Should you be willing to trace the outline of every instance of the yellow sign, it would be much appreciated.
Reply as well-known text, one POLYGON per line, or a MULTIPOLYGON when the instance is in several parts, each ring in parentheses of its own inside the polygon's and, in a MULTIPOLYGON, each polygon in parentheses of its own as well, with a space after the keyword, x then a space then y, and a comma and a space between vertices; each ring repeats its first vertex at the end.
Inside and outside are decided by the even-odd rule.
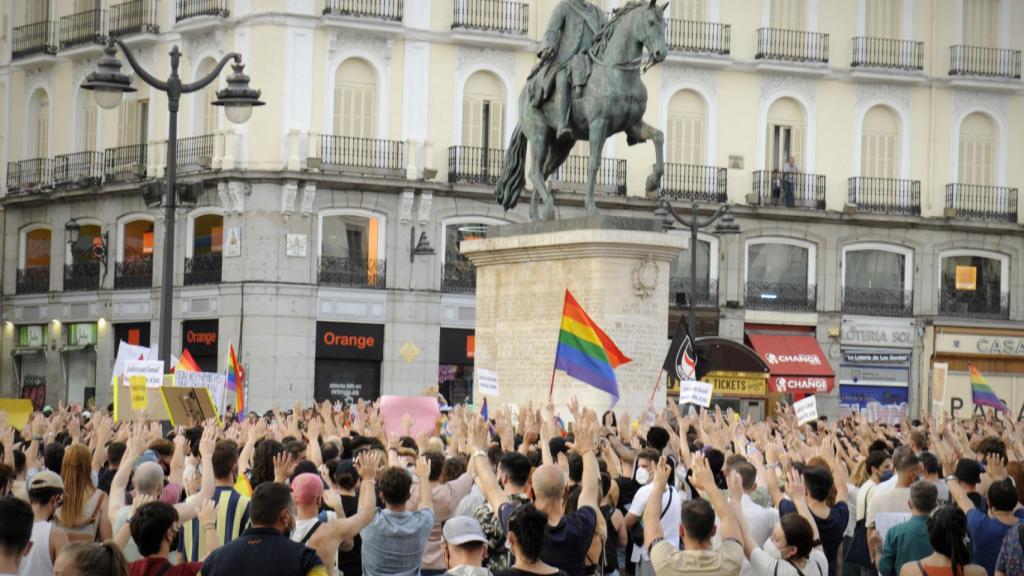
POLYGON ((18 399, 4 398, 0 400, 0 411, 5 412, 7 416, 7 423, 15 429, 20 431, 24 429, 33 411, 33 405, 30 399, 18 399))
POLYGON ((147 380, 146 376, 140 375, 133 375, 128 377, 130 382, 131 407, 133 411, 144 410, 147 408, 147 380))
POLYGON ((705 375, 703 380, 714 385, 713 394, 718 395, 766 395, 766 378, 764 374, 758 373, 722 371, 712 371, 705 375))
POLYGON ((976 290, 977 272, 977 268, 973 266, 958 266, 955 267, 955 288, 958 290, 972 291, 976 290))

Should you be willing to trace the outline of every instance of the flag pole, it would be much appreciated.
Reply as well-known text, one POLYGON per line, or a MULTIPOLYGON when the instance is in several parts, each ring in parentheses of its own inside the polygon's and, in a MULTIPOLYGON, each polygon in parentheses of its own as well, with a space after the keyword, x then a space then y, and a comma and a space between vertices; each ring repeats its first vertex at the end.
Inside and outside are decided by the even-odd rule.
MULTIPOLYGON (((550 385, 549 388, 549 400, 548 398, 549 403, 552 402, 553 396, 553 388, 555 379, 556 367, 557 366, 553 366, 550 385)), ((557 352, 556 355, 557 358, 557 352)))
POLYGON ((650 395, 649 402, 653 402, 655 396, 658 389, 659 389, 661 380, 664 373, 664 369, 659 370, 658 377, 656 384, 650 395))

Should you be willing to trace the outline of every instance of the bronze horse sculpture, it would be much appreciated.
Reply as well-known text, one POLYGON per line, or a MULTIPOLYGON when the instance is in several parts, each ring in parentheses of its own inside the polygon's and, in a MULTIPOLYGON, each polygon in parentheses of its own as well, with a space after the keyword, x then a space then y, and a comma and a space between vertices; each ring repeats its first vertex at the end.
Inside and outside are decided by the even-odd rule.
POLYGON ((569 123, 573 138, 559 140, 556 136, 555 107, 550 100, 539 107, 531 105, 527 85, 521 93, 519 100, 519 122, 513 132, 496 187, 496 200, 507 210, 515 207, 525 186, 527 144, 531 153, 530 180, 533 186, 530 207, 531 220, 550 220, 555 218, 554 200, 545 182, 563 164, 578 139, 589 141, 590 151, 585 205, 589 213, 596 213, 597 209, 594 197, 595 185, 605 139, 624 131, 630 146, 650 139, 655 147, 656 163, 646 182, 648 193, 658 191, 664 170, 663 132, 643 121, 647 103, 647 91, 640 74, 654 64, 663 61, 667 54, 664 12, 666 5, 658 6, 655 0, 641 0, 618 9, 607 25, 595 37, 594 44, 584 57, 590 59, 590 71, 581 93, 573 97, 570 108, 569 123), (644 49, 651 55, 648 65, 643 64, 644 49), (544 214, 539 212, 539 198, 544 200, 544 214))

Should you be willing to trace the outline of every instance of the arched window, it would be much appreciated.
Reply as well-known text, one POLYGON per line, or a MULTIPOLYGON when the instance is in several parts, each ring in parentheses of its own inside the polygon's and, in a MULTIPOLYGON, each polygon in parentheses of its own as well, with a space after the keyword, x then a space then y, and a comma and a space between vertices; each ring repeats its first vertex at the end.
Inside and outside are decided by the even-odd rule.
POLYGON ((360 58, 350 58, 342 62, 335 75, 333 110, 333 135, 372 139, 378 137, 377 131, 378 125, 377 111, 378 91, 378 79, 375 70, 367 61, 360 58))
POLYGON ((361 210, 349 210, 341 212, 321 214, 320 225, 319 264, 318 283, 322 285, 373 288, 385 288, 385 250, 384 217, 372 212, 361 210))
POLYGON ((963 45, 994 48, 999 46, 999 27, 1000 0, 972 0, 963 2, 963 45))
MULTIPOLYGON (((216 93, 220 86, 217 79, 194 96, 193 101, 198 108, 194 111, 195 125, 194 136, 215 134, 219 126, 220 108, 212 104, 216 99, 216 93)), ((206 58, 200 64, 196 72, 195 79, 201 79, 214 70, 216 63, 212 58, 206 58)))
POLYGON ((184 281, 185 285, 195 285, 219 283, 221 279, 224 238, 224 219, 222 213, 198 213, 189 220, 189 229, 190 239, 187 249, 184 281))
POLYGON ((501 81, 495 74, 485 71, 477 71, 467 80, 463 94, 462 145, 473 147, 501 148, 505 145, 503 136, 505 90, 501 81))
POLYGON ((145 99, 139 99, 137 93, 134 97, 126 97, 119 107, 118 134, 118 146, 125 146, 147 144, 148 138, 148 123, 149 101, 145 99))
POLYGON ((1009 258, 1004 255, 992 252, 965 250, 952 250, 940 254, 940 290, 939 313, 959 317, 1007 318, 1009 310, 1008 282, 1009 278, 1009 258))
POLYGON ((767 116, 767 127, 766 170, 782 170, 790 157, 794 158, 799 171, 803 171, 804 128, 806 120, 803 108, 797 101, 787 97, 783 97, 772 103, 767 116))
POLYGON ((95 151, 97 148, 97 114, 98 110, 93 95, 87 91, 83 90, 78 90, 77 103, 77 112, 76 116, 77 120, 76 132, 78 136, 77 151, 95 151))
POLYGON ((25 229, 21 235, 21 241, 16 291, 18 294, 35 293, 41 293, 49 291, 52 239, 51 229, 41 226, 25 229))
POLYGON ((790 30, 804 30, 805 22, 805 14, 806 8, 804 0, 771 0, 770 27, 772 28, 790 30))
POLYGON ((75 265, 96 262, 94 249, 102 245, 102 232, 100 224, 90 223, 79 223, 78 240, 74 243, 65 242, 66 254, 65 260, 75 265))
POLYGON ((898 178, 900 174, 901 125, 899 116, 888 106, 880 105, 871 108, 866 114, 863 121, 861 148, 861 176, 865 177, 886 178, 898 178))
POLYGON ((149 288, 152 284, 152 273, 155 233, 153 220, 146 218, 136 218, 122 222, 119 234, 119 241, 115 269, 115 289, 149 288))
POLYGON ((669 304, 687 307, 692 302, 697 306, 713 307, 718 305, 717 274, 717 259, 718 239, 711 236, 699 235, 696 247, 697 264, 695 274, 691 278, 691 261, 690 248, 681 251, 671 263, 669 269, 669 304))
POLYGON ((204 214, 195 218, 193 222, 193 231, 191 247, 192 256, 201 256, 221 253, 223 246, 223 216, 219 214, 204 214))
POLYGON ((784 238, 759 238, 747 241, 746 294, 745 303, 747 308, 757 310, 798 311, 814 312, 816 308, 815 263, 815 245, 804 241, 784 238))
POLYGON ((900 38, 901 26, 901 15, 902 5, 900 0, 866 0, 865 21, 865 36, 874 38, 895 39, 900 38))
POLYGON ((27 149, 28 158, 45 158, 49 156, 49 116, 50 110, 48 94, 42 89, 35 91, 32 97, 30 107, 31 112, 29 138, 27 149))
POLYGON ((667 119, 666 142, 666 161, 670 163, 697 165, 703 165, 705 161, 705 123, 706 111, 705 104, 700 95, 691 90, 681 90, 672 97, 669 103, 667 119))
POLYGON ((462 217, 446 220, 443 224, 444 235, 443 240, 443 249, 444 257, 441 288, 443 293, 475 293, 475 281, 476 277, 475 268, 469 260, 459 250, 461 242, 470 240, 487 238, 489 226, 504 225, 504 221, 483 217, 462 217))
POLYGON ((982 112, 974 112, 967 116, 962 122, 959 133, 958 183, 989 186, 996 184, 996 125, 992 118, 982 112))
POLYGON ((912 316, 912 253, 909 249, 881 244, 866 243, 846 246, 843 250, 843 294, 842 309, 845 314, 880 316, 912 316))
POLYGON ((72 243, 70 238, 65 238, 65 262, 63 287, 64 291, 96 290, 99 288, 101 267, 99 255, 103 253, 103 243, 101 225, 96 223, 79 222, 78 239, 72 243))

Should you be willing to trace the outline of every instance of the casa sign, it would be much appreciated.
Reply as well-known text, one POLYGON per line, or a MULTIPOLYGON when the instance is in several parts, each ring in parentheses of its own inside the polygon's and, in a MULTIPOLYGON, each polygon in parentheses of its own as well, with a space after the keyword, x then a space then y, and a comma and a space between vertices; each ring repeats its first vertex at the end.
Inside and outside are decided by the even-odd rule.
POLYGON ((950 333, 938 333, 936 337, 936 351, 941 352, 967 354, 978 354, 1000 356, 1017 356, 1024 357, 1024 336, 986 335, 950 333))
POLYGON ((885 347, 914 348, 914 327, 912 321, 887 323, 883 322, 869 322, 849 320, 844 320, 841 329, 841 343, 845 345, 875 347, 885 347))

